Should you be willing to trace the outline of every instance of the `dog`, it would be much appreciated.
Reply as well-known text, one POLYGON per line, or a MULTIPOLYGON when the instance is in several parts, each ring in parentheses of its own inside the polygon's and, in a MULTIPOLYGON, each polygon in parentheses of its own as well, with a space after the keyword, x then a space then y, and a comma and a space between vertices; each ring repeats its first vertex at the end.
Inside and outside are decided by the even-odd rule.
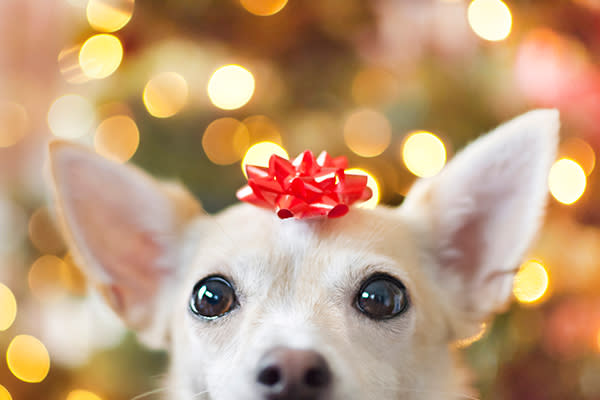
POLYGON ((547 198, 547 177, 558 147, 559 112, 547 109, 525 113, 474 141, 455 156, 437 176, 416 181, 400 207, 379 206, 372 210, 354 208, 342 218, 280 219, 271 211, 244 204, 235 205, 213 216, 208 216, 190 193, 178 184, 159 182, 136 167, 115 163, 77 145, 60 141, 50 144, 50 170, 56 210, 61 229, 79 264, 111 307, 147 345, 168 350, 171 361, 165 399, 256 400, 347 400, 370 399, 414 400, 475 398, 470 376, 457 355, 454 342, 476 334, 483 323, 505 308, 511 297, 514 276, 541 223, 547 198))

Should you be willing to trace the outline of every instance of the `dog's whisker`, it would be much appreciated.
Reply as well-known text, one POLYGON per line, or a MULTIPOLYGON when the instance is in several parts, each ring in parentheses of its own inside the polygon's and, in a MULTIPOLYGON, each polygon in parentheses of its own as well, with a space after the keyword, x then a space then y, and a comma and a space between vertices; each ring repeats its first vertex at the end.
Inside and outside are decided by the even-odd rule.
POLYGON ((136 396, 130 399, 131 400, 137 400, 149 397, 156 394, 164 392, 170 391, 170 389, 166 387, 161 388, 155 389, 154 389, 136 396))
POLYGON ((398 390, 402 392, 425 393, 456 396, 456 397, 471 400, 481 400, 480 398, 466 393, 458 392, 447 391, 432 389, 417 389, 399 388, 398 390))

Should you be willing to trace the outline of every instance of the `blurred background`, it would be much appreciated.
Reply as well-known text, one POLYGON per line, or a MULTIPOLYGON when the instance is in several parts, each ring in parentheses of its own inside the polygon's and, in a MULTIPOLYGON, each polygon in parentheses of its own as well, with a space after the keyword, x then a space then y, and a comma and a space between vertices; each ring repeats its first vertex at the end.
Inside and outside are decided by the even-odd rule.
POLYGON ((0 0, 0 355, 0 400, 128 400, 159 387, 167 362, 164 354, 143 349, 88 288, 60 238, 48 212, 43 169, 48 141, 58 138, 84 143, 104 156, 122 162, 129 160, 155 175, 183 181, 212 213, 236 202, 235 191, 246 182, 240 165, 264 162, 271 153, 294 156, 305 149, 349 157, 350 165, 370 176, 369 184, 378 196, 363 206, 399 205, 417 176, 434 176, 452 155, 475 137, 508 119, 534 107, 559 107, 563 125, 559 158, 553 166, 548 183, 552 194, 545 226, 515 281, 515 304, 476 337, 457 343, 475 372, 482 399, 600 399, 600 182, 595 164, 600 145, 600 0, 404 0, 144 0, 0 0))

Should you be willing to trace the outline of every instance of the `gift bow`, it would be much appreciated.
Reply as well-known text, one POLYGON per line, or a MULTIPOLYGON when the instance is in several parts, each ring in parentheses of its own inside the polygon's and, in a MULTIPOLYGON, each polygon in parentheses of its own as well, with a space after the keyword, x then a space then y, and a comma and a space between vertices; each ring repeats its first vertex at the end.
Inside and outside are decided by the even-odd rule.
POLYGON ((260 207, 275 210, 278 216, 282 219, 293 217, 299 219, 324 216, 335 218, 345 215, 354 202, 368 200, 372 195, 371 189, 367 187, 367 177, 363 175, 345 174, 348 162, 344 156, 333 158, 324 151, 316 159, 312 152, 307 150, 301 154, 292 162, 276 155, 271 155, 268 168, 252 165, 247 165, 246 170, 248 178, 248 184, 237 191, 238 199, 260 207))

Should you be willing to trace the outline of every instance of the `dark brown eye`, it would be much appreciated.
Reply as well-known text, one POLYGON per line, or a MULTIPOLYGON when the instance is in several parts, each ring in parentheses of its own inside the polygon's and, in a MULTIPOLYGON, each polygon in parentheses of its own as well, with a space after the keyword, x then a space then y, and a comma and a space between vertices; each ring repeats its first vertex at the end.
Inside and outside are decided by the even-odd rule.
POLYGON ((409 301, 405 286, 402 283, 388 275, 377 275, 368 279, 362 285, 357 294, 356 301, 356 308, 370 318, 377 320, 389 319, 399 315, 408 309, 409 301))
POLYGON ((237 304, 235 292, 230 282, 224 278, 219 276, 212 276, 199 281, 194 288, 190 302, 190 308, 193 313, 202 317, 211 319, 220 317, 226 314, 235 308, 237 304))

